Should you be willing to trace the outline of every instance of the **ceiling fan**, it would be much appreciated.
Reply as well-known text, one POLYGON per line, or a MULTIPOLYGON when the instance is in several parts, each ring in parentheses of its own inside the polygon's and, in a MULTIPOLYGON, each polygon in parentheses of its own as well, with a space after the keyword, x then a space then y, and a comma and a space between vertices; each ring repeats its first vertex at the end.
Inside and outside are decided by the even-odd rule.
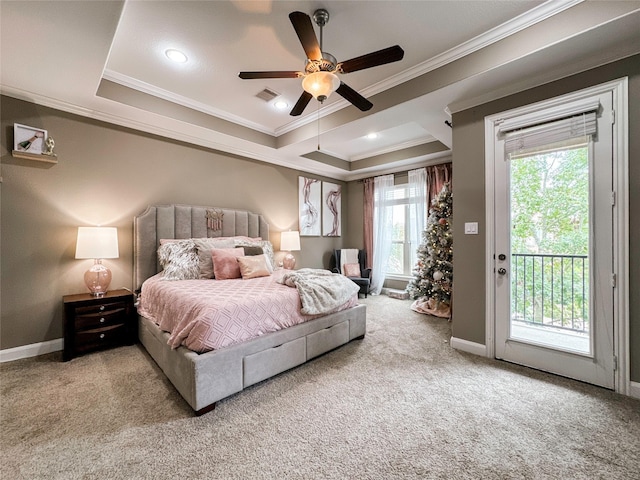
POLYGON ((320 28, 320 43, 317 38, 309 15, 297 11, 289 14, 289 18, 307 56, 307 60, 304 71, 283 71, 239 72, 240 79, 286 78, 302 78, 302 84, 304 91, 289 114, 296 117, 302 113, 313 97, 322 103, 334 91, 350 102, 362 111, 367 111, 374 105, 357 92, 340 80, 336 74, 344 74, 402 60, 404 53, 403 49, 397 45, 367 54, 338 63, 333 55, 322 51, 323 27, 328 23, 329 17, 328 11, 324 9, 317 9, 313 15, 313 19, 320 28))

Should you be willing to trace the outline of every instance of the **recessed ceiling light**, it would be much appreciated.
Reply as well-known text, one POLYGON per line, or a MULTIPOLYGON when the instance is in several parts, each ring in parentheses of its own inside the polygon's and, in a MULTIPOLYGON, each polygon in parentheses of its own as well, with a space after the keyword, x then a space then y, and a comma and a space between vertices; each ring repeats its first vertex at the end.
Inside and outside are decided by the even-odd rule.
POLYGON ((370 140, 376 139, 378 136, 378 134, 376 133, 370 133, 366 135, 366 138, 370 140))
POLYGON ((274 107, 279 110, 283 110, 287 109, 289 105, 288 104, 285 100, 279 100, 274 103, 274 107))
POLYGON ((169 49, 165 51, 165 55, 171 60, 178 63, 185 63, 187 60, 187 56, 183 53, 177 50, 173 49, 169 49))

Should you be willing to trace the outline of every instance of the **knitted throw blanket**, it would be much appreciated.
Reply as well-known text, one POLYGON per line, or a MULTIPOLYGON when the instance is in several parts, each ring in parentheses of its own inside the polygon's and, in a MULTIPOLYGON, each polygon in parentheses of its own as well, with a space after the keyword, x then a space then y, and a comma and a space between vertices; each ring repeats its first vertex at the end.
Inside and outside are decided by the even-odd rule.
POLYGON ((359 290, 359 286, 344 276, 326 270, 306 268, 285 273, 278 282, 288 286, 297 288, 301 301, 302 306, 301 313, 307 315, 313 315, 329 313, 349 301, 359 290))

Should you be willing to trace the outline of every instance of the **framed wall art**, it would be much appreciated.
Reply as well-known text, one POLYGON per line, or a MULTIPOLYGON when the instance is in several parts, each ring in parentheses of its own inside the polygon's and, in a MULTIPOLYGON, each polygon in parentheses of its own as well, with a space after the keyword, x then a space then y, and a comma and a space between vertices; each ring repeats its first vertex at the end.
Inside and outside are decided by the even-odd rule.
POLYGON ((299 176, 299 227, 301 236, 321 236, 321 184, 320 180, 299 176))
POLYGON ((45 130, 14 123, 14 151, 35 154, 44 154, 47 137, 47 131, 45 130))
POLYGON ((323 203, 322 222, 322 231, 324 236, 331 236, 336 237, 341 236, 341 186, 333 183, 326 182, 322 182, 322 199, 323 203))

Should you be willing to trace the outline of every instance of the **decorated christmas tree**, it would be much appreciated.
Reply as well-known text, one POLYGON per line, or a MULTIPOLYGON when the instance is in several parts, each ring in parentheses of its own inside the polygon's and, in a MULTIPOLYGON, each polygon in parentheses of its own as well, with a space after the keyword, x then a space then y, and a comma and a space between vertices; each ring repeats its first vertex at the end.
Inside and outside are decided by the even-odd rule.
POLYGON ((417 312, 449 318, 453 279, 451 222, 452 218, 452 194, 447 182, 440 192, 432 201, 425 230, 422 235, 423 241, 417 251, 418 259, 413 271, 414 277, 407 286, 407 290, 412 299, 416 299, 411 308, 417 312))

